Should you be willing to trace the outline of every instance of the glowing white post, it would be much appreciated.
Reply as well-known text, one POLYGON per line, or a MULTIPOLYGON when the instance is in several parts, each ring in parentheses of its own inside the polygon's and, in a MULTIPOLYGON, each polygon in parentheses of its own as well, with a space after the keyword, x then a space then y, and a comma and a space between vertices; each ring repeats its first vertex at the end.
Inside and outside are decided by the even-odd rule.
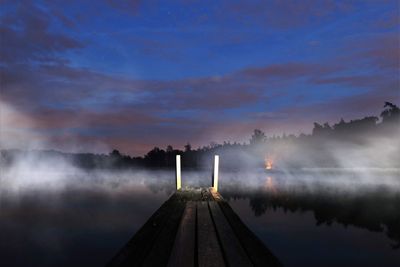
POLYGON ((176 188, 177 190, 181 189, 181 157, 180 155, 176 155, 176 188))
POLYGON ((214 165, 213 182, 213 187, 217 192, 218 190, 218 181, 219 165, 219 156, 217 155, 215 155, 214 160, 214 165))

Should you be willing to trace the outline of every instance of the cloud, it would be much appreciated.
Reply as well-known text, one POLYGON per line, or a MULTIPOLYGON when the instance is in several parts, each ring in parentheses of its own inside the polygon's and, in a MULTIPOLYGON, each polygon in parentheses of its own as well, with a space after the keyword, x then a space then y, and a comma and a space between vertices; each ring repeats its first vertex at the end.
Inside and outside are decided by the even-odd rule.
POLYGON ((273 64, 263 67, 259 67, 247 68, 240 73, 248 77, 257 78, 280 78, 278 79, 287 78, 299 78, 307 76, 316 76, 329 73, 338 70, 338 67, 333 65, 327 65, 312 63, 290 62, 289 63, 279 64, 273 64))
MULTIPOLYGON (((80 69, 65 65, 44 66, 36 66, 35 75, 29 75, 32 71, 27 67, 15 69, 2 69, 2 76, 6 77, 3 84, 2 99, 32 122, 26 125, 23 120, 13 120, 11 124, 1 125, 10 132, 31 132, 34 139, 44 135, 51 146, 66 150, 87 148, 93 146, 92 150, 98 151, 98 147, 115 147, 129 153, 143 153, 155 145, 163 147, 167 144, 178 145, 190 140, 196 146, 212 141, 222 141, 224 136, 230 140, 244 141, 253 128, 264 128, 268 133, 293 132, 310 129, 312 120, 333 120, 337 118, 339 109, 343 116, 355 115, 355 109, 360 114, 365 114, 372 110, 376 111, 383 101, 391 100, 397 91, 386 89, 383 95, 382 87, 386 80, 381 81, 375 77, 361 76, 335 76, 337 68, 320 66, 313 63, 290 63, 260 67, 253 67, 222 76, 165 81, 159 80, 138 80, 95 72, 87 69, 80 69), (356 97, 343 97, 336 101, 331 100, 310 104, 305 100, 298 102, 299 106, 283 106, 269 111, 268 116, 254 116, 254 110, 244 111, 230 118, 228 112, 255 105, 261 101, 266 101, 265 94, 271 96, 275 95, 287 99, 293 99, 300 94, 307 96, 311 91, 298 91, 298 78, 305 78, 308 85, 339 84, 350 88, 354 86, 378 90, 380 97, 376 98, 375 93, 362 93, 356 97), (270 79, 278 81, 271 86, 270 79), (285 84, 284 88, 280 87, 279 83, 285 84), (80 147, 80 143, 86 144, 80 147)), ((278 99, 271 99, 275 104, 278 99)))
MULTIPOLYGON (((374 51, 378 43, 383 51, 386 43, 372 40, 366 49, 346 56, 357 58, 360 54, 364 55, 362 62, 354 60, 354 66, 337 58, 329 58, 325 61, 313 62, 290 62, 249 67, 223 75, 170 80, 145 80, 98 72, 87 68, 81 68, 59 63, 31 65, 27 63, 0 68, 0 75, 2 83, 2 100, 22 114, 28 117, 32 123, 23 132, 31 130, 35 138, 45 135, 52 145, 62 144, 65 148, 80 147, 72 144, 86 143, 85 148, 101 143, 133 153, 141 153, 156 145, 163 146, 167 144, 177 145, 192 140, 195 146, 207 143, 211 140, 222 141, 223 136, 231 140, 243 140, 253 128, 262 128, 273 134, 296 132, 311 129, 312 121, 333 121, 342 116, 360 116, 367 114, 377 114, 383 101, 398 99, 398 91, 399 79, 388 74, 381 68, 373 76, 365 74, 345 74, 356 67, 366 71, 377 60, 388 60, 367 51, 374 51), (325 96, 323 86, 340 86, 343 91, 357 89, 357 93, 347 94, 330 99, 311 100, 317 95, 325 96), (270 103, 277 107, 270 108, 266 103, 270 103), (254 106, 266 107, 264 111, 254 106), (230 116, 231 111, 236 115, 230 116)), ((7 125, 14 132, 22 131, 19 124, 16 120, 13 125, 7 125)), ((386 45, 393 46, 390 41, 386 45)))
POLYGON ((239 20, 252 20, 257 23, 270 27, 281 28, 279 29, 297 28, 311 24, 319 24, 331 19, 334 15, 338 13, 342 15, 346 14, 354 10, 354 3, 349 1, 348 2, 344 2, 329 0, 310 0, 300 1, 292 0, 286 1, 270 0, 268 1, 245 1, 227 2, 232 16, 237 16, 239 20))
MULTIPOLYGON (((200 47, 213 53, 225 52, 233 48, 224 46, 239 38, 235 45, 246 43, 247 48, 235 50, 225 58, 237 56, 242 63, 230 69, 228 60, 218 67, 220 74, 210 71, 204 76, 183 75, 179 78, 159 79, 117 74, 119 70, 103 71, 73 61, 78 51, 80 60, 105 43, 85 42, 86 36, 76 32, 81 27, 86 31, 96 31, 96 22, 89 24, 95 10, 107 13, 109 9, 104 10, 104 2, 113 8, 135 12, 143 8, 138 1, 125 2, 119 1, 98 2, 82 21, 76 20, 76 16, 51 3, 44 7, 29 1, 8 4, 15 9, 1 17, 1 60, 0 69, 1 91, 1 104, 20 114, 1 126, 11 136, 28 134, 27 140, 46 139, 49 146, 81 150, 95 150, 115 147, 125 152, 142 153, 154 146, 179 145, 191 140, 195 145, 227 139, 244 141, 253 128, 263 128, 269 133, 296 132, 310 129, 313 121, 332 121, 341 116, 353 117, 377 114, 383 101, 396 101, 399 97, 399 51, 399 38, 391 31, 356 35, 344 38, 332 49, 319 44, 320 54, 312 52, 308 56, 279 57, 275 60, 267 60, 275 51, 264 60, 254 60, 242 51, 253 50, 260 54, 269 51, 255 47, 264 32, 258 29, 246 31, 253 22, 281 30, 279 34, 287 35, 287 29, 323 23, 337 16, 352 13, 359 2, 305 1, 225 2, 226 12, 216 19, 218 8, 205 11, 208 17, 194 27, 192 17, 166 25, 139 26, 139 35, 136 27, 120 28, 112 24, 103 32, 120 31, 130 36, 130 43, 140 43, 127 49, 138 50, 142 56, 157 56, 167 52, 170 59, 183 59, 176 54, 188 56, 197 69, 213 67, 214 62, 200 56, 189 57, 198 50, 191 50, 192 46, 200 47), (224 23, 247 18, 251 23, 244 28, 226 27, 224 23), (224 32, 223 37, 217 38, 218 32, 224 32), (147 46, 149 55, 142 52, 147 46), (221 45, 222 49, 211 49, 221 45)), ((166 62, 165 69, 174 69, 175 62, 166 62)), ((100 37, 109 41, 120 37, 113 35, 100 37)), ((153 75, 153 65, 149 62, 148 77, 153 75)), ((136 22, 137 17, 121 18, 124 23, 131 19, 136 22)), ((152 19, 162 17, 158 12, 152 19)), ((94 53, 97 58, 104 51, 94 53)))
POLYGON ((137 14, 139 10, 141 2, 143 1, 139 0, 106 0, 107 4, 113 8, 114 8, 122 12, 126 12, 132 14, 137 14))
POLYGON ((379 85, 386 82, 386 77, 379 75, 353 75, 349 76, 342 76, 317 78, 312 80, 312 82, 318 85, 327 85, 332 84, 348 86, 353 87, 359 87, 366 88, 370 87, 374 88, 379 85))
POLYGON ((363 42, 364 49, 359 55, 360 58, 370 58, 373 64, 382 69, 391 69, 399 72, 400 66, 399 50, 400 48, 400 39, 397 32, 390 34, 383 34, 376 38, 371 38, 365 42, 363 42))
POLYGON ((55 62, 57 63, 69 61, 59 56, 58 53, 74 49, 84 48, 83 43, 62 33, 50 31, 50 27, 52 18, 49 14, 43 11, 29 1, 23 1, 15 5, 15 12, 6 15, 2 17, 0 27, 0 34, 1 38, 0 61, 7 64, 11 64, 24 63, 33 61, 42 62, 55 62))

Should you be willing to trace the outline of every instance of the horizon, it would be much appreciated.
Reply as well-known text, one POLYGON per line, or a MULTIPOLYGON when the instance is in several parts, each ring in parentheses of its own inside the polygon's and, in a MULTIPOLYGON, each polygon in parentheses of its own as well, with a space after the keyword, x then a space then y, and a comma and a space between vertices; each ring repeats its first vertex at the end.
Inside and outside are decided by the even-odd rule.
POLYGON ((1 82, 0 107, 0 148, 33 149, 47 149, 78 153, 86 151, 97 153, 118 149, 122 153, 136 156, 143 155, 154 147, 181 147, 189 141, 193 147, 226 141, 243 143, 248 140, 253 129, 259 129, 270 135, 310 133, 313 122, 328 123, 379 115, 385 101, 400 104, 400 79, 398 73, 400 66, 400 3, 396 1, 316 1, 299 2, 293 1, 250 1, 185 3, 178 1, 163 3, 135 1, 48 1, 5 1, 1 2, 0 21, 0 78, 1 82))
POLYGON ((0 0, 0 230, 0 265, 9 267, 30 266, 50 267, 77 266, 309 266, 376 266, 399 267, 400 252, 400 0, 46 0, 0 0))
MULTIPOLYGON (((128 156, 132 158, 137 157, 144 158, 148 152, 158 147, 161 150, 166 150, 169 144, 165 144, 159 147, 155 146, 150 149, 144 153, 139 155, 134 155, 127 153, 122 152, 115 148, 112 148, 108 151, 101 151, 97 152, 93 151, 65 151, 57 149, 49 148, 50 149, 36 148, 27 149, 24 151, 30 152, 38 151, 49 152, 53 152, 69 154, 89 154, 106 155, 110 155, 115 149, 122 154, 120 155, 128 156)), ((285 133, 285 132, 280 135, 268 135, 263 132, 261 133, 265 134, 266 141, 275 138, 281 138, 293 136, 298 138, 302 135, 308 136, 312 136, 312 130, 307 133, 301 132, 297 134, 291 133, 285 133)), ((219 143, 215 143, 215 145, 232 144, 247 145, 251 145, 251 136, 255 130, 259 130, 260 127, 252 130, 249 130, 248 139, 242 142, 239 142, 235 140, 224 140, 219 143)), ((208 142, 210 143, 200 145, 196 147, 192 147, 191 141, 186 141, 188 142, 183 142, 179 147, 172 146, 174 150, 185 151, 185 146, 189 144, 193 150, 198 150, 203 148, 212 146, 213 142, 208 142)), ((381 115, 371 115, 373 114, 365 116, 364 118, 355 118, 348 120, 342 120, 346 123, 348 123, 370 117, 375 117, 379 120, 376 121, 377 125, 382 123, 382 119, 381 115)), ((23 151, 25 149, 11 148, 5 149, 0 147, 0 150, 18 150, 23 151)), ((329 126, 333 126, 341 122, 339 121, 335 122, 329 123, 328 122, 329 126)), ((326 122, 313 122, 321 125, 326 122)))

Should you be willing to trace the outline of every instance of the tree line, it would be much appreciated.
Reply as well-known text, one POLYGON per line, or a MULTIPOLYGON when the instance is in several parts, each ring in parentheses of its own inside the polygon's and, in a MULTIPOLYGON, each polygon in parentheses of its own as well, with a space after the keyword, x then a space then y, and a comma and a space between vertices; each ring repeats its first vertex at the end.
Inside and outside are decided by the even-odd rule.
POLYGON ((346 121, 342 119, 337 123, 331 125, 327 123, 322 124, 315 122, 311 134, 289 135, 275 136, 269 137, 262 131, 258 129, 254 130, 248 143, 226 142, 221 144, 215 143, 193 149, 190 143, 186 143, 183 150, 177 149, 169 145, 164 149, 155 147, 142 157, 133 157, 120 153, 116 148, 109 154, 78 153, 74 154, 55 151, 36 151, 2 150, 0 156, 0 165, 6 166, 11 164, 17 157, 28 153, 38 158, 48 156, 61 158, 67 160, 76 166, 86 169, 125 169, 134 168, 171 169, 175 167, 175 155, 182 155, 182 167, 196 169, 203 168, 210 165, 214 154, 224 155, 224 161, 232 163, 225 166, 235 168, 237 162, 247 158, 255 159, 252 166, 258 166, 263 164, 264 158, 267 154, 273 154, 272 150, 280 145, 291 144, 295 144, 299 147, 306 149, 310 147, 318 147, 319 144, 329 141, 363 143, 366 137, 377 136, 390 136, 400 133, 400 109, 394 104, 389 102, 385 102, 384 108, 380 115, 381 120, 376 116, 368 116, 361 119, 346 121), (242 158, 235 156, 239 154, 242 158))

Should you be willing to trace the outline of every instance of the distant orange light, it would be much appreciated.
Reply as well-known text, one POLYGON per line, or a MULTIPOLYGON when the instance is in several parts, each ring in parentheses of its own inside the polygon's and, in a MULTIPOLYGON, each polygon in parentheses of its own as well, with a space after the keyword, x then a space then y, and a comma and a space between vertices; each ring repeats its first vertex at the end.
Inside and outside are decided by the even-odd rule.
POLYGON ((273 168, 273 164, 272 160, 268 159, 265 159, 265 169, 267 170, 271 170, 273 168))

